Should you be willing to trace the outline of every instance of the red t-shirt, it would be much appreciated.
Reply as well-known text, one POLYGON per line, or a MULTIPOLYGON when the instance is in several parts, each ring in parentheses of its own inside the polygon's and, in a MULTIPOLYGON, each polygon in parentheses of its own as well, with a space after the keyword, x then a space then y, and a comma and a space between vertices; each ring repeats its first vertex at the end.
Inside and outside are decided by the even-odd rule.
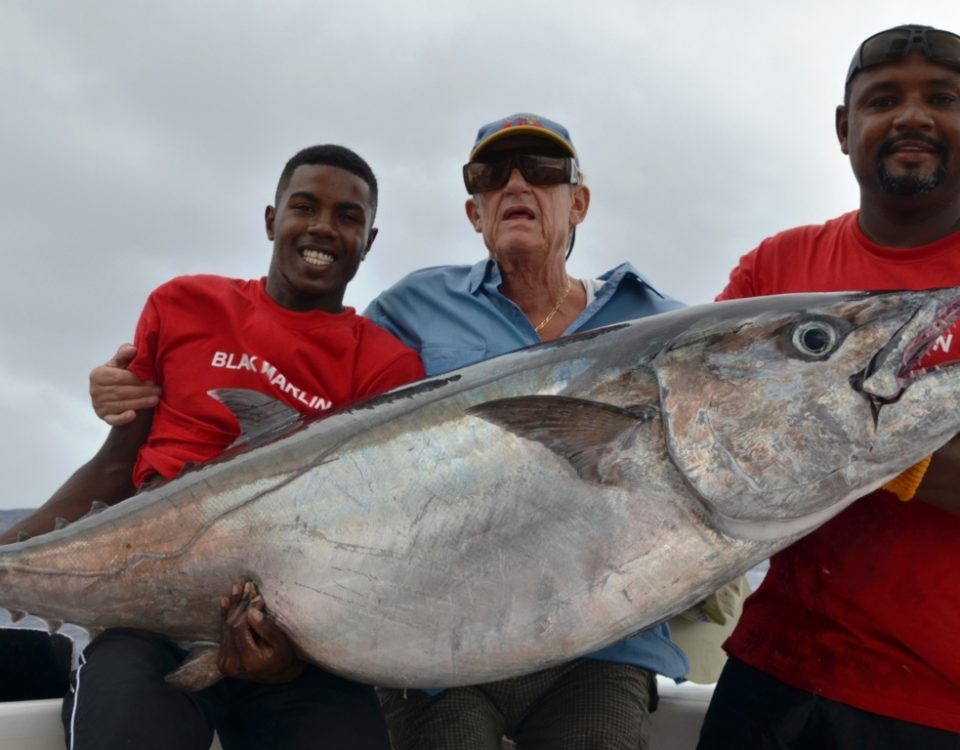
POLYGON ((154 381, 163 388, 147 441, 140 450, 133 477, 138 486, 154 472, 168 479, 178 474, 186 463, 207 461, 220 453, 239 436, 239 425, 228 408, 207 394, 209 390, 242 388, 263 392, 306 414, 319 414, 423 377, 424 371, 416 352, 350 308, 337 315, 320 311, 296 312, 280 307, 265 292, 265 279, 245 281, 215 276, 184 276, 160 286, 149 296, 136 329, 137 356, 129 369, 141 379, 154 381))
MULTIPOLYGON (((759 589, 746 600, 741 619, 724 647, 735 657, 784 683, 867 711, 960 733, 960 518, 919 501, 901 503, 890 493, 878 490, 853 505, 819 529, 772 558, 770 569, 759 589)), ((918 289, 960 285, 960 232, 916 249, 891 249, 872 243, 859 228, 857 211, 818 226, 801 227, 772 236, 741 260, 718 299, 813 291, 918 289)))

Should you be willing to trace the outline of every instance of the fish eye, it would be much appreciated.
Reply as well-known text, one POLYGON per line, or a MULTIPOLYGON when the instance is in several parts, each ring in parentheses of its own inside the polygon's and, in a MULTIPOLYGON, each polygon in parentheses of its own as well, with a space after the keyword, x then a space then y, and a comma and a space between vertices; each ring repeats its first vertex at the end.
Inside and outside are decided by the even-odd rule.
POLYGON ((792 343, 795 349, 801 354, 808 357, 821 357, 832 352, 838 342, 839 336, 837 329, 826 320, 809 320, 796 325, 792 333, 792 343))

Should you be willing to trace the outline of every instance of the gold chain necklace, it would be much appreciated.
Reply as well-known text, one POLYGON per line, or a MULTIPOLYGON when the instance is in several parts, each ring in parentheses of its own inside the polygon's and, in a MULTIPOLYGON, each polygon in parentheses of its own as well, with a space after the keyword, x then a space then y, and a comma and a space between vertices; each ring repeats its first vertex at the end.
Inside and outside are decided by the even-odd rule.
POLYGON ((542 329, 552 320, 559 310, 561 306, 567 297, 571 288, 571 281, 569 276, 567 276, 565 288, 563 294, 555 306, 551 311, 539 324, 535 326, 535 332, 539 334, 542 329))

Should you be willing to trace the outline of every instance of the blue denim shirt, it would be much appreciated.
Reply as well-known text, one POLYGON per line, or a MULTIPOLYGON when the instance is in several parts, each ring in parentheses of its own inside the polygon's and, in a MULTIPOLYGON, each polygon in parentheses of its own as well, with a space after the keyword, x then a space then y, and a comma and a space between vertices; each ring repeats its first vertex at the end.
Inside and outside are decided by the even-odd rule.
MULTIPOLYGON (((413 272, 373 300, 363 314, 419 352, 428 376, 455 369, 540 342, 540 338, 520 308, 498 290, 502 279, 498 265, 490 257, 472 266, 438 266, 413 272)), ((565 331, 564 335, 680 308, 682 303, 660 293, 627 262, 598 277, 604 282, 592 301, 565 331)), ((685 655, 670 639, 668 626, 664 624, 588 655, 592 659, 635 664, 673 679, 681 679, 689 669, 685 655)))

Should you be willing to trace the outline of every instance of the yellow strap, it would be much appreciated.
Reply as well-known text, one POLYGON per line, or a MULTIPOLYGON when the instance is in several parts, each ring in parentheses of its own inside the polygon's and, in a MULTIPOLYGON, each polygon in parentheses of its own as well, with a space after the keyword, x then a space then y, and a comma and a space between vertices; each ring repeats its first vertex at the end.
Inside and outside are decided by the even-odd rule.
POLYGON ((932 456, 927 456, 881 487, 894 494, 902 502, 907 502, 913 499, 929 467, 932 456))

